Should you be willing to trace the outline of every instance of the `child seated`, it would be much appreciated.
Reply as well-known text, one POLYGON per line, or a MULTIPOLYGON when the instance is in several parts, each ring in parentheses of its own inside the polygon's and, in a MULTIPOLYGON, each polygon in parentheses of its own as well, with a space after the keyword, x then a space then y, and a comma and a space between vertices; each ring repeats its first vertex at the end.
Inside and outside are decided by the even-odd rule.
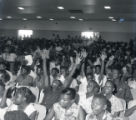
POLYGON ((24 112, 25 114, 26 112, 26 114, 30 119, 31 120, 35 120, 35 118, 37 114, 36 110, 32 104, 30 103, 33 103, 35 101, 35 97, 32 93, 30 89, 29 91, 29 89, 25 87, 20 87, 22 88, 18 88, 15 93, 14 104, 9 107, 8 110, 9 111, 20 110, 24 112))
POLYGON ((92 114, 88 114, 86 117, 86 120, 112 120, 113 119, 111 114, 107 111, 107 101, 106 97, 102 96, 104 95, 99 94, 97 96, 96 94, 93 98, 91 106, 92 108, 93 113, 92 114))
POLYGON ((111 112, 114 117, 119 117, 121 112, 124 111, 124 108, 120 98, 117 97, 113 95, 114 89, 114 83, 111 81, 107 81, 102 91, 104 95, 105 97, 106 95, 106 97, 109 101, 111 105, 111 112))
POLYGON ((54 104, 52 108, 47 115, 45 120, 52 120, 53 116, 55 119, 56 120, 78 120, 76 119, 80 120, 84 120, 85 118, 85 114, 83 110, 80 106, 75 103, 76 91, 74 89, 70 88, 67 88, 63 90, 61 94, 60 101, 54 104))
POLYGON ((4 120, 30 120, 26 114, 24 112, 20 111, 10 111, 6 113, 4 117, 4 120))

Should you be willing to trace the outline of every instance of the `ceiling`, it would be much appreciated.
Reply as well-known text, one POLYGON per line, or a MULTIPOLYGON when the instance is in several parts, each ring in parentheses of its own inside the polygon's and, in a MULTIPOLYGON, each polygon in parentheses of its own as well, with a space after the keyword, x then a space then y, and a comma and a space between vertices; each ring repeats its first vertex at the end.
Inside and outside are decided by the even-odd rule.
POLYGON ((22 20, 22 18, 26 18, 29 20, 37 20, 36 16, 42 16, 42 20, 49 20, 50 18, 54 18, 55 20, 62 21, 68 21, 72 20, 68 17, 73 16, 77 17, 76 18, 75 20, 77 20, 80 18, 85 20, 86 21, 112 21, 107 17, 112 16, 116 19, 124 18, 126 22, 127 21, 136 21, 136 0, 0 0, 0 18, 7 20, 6 16, 10 16, 14 17, 10 20, 22 20), (111 6, 111 10, 105 10, 104 7, 105 5, 109 5, 111 6), (57 6, 62 6, 66 9, 62 10, 57 9, 57 6), (24 7, 24 10, 19 10, 18 7, 24 7))

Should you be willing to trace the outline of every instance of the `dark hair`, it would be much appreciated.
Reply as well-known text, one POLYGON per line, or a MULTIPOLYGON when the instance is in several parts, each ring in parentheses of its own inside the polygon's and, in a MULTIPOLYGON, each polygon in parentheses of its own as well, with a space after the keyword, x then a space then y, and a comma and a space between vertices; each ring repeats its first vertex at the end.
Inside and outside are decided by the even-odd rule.
POLYGON ((108 82, 113 86, 111 87, 115 88, 115 85, 113 81, 109 80, 107 80, 106 83, 108 82))
POLYGON ((59 73, 59 69, 57 68, 52 68, 52 70, 54 70, 58 73, 59 73))
POLYGON ((61 66, 60 69, 68 70, 67 69, 67 67, 65 66, 61 66))
POLYGON ((100 99, 101 100, 103 104, 107 105, 108 100, 107 99, 104 95, 100 94, 95 94, 93 99, 100 99))
POLYGON ((72 88, 67 88, 62 91, 63 96, 65 93, 65 95, 69 95, 71 99, 75 99, 76 95, 76 90, 72 88))
POLYGON ((95 65, 95 68, 98 68, 96 67, 101 68, 101 65, 95 65))
POLYGON ((5 120, 30 120, 28 116, 22 111, 18 110, 19 111, 10 111, 5 114, 4 119, 5 120))
POLYGON ((5 83, 9 81, 10 79, 10 75, 4 70, 0 70, 0 74, 3 74, 4 76, 4 81, 3 82, 5 83))
POLYGON ((23 65, 21 69, 25 69, 29 75, 29 72, 30 74, 31 68, 29 66, 23 65))
POLYGON ((29 103, 27 104, 35 102, 36 98, 34 94, 33 94, 29 88, 25 87, 20 87, 22 88, 17 88, 16 93, 16 94, 20 94, 24 96, 26 98, 26 102, 29 103))

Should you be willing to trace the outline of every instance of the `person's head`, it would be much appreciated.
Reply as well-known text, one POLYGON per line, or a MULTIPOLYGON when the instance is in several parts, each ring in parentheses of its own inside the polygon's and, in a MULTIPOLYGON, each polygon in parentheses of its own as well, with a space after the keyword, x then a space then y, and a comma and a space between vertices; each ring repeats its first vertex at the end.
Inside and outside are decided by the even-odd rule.
POLYGON ((22 111, 18 111, 20 110, 16 111, 10 111, 6 112, 5 117, 4 115, 4 120, 30 120, 28 116, 22 111))
POLYGON ((56 68, 52 68, 51 73, 52 76, 57 76, 59 72, 60 71, 56 68))
POLYGON ((60 70, 60 74, 65 76, 67 72, 67 68, 65 67, 61 67, 60 70))
POLYGON ((26 103, 27 104, 35 102, 35 98, 36 99, 34 95, 29 88, 25 87, 20 87, 22 88, 17 88, 15 95, 15 101, 14 101, 16 105, 20 105, 26 103))
POLYGON ((86 65, 86 74, 89 74, 93 73, 93 68, 92 67, 88 65, 87 67, 86 65))
POLYGON ((0 70, 5 70, 6 69, 6 65, 4 61, 2 62, 0 62, 0 70))
POLYGON ((57 89, 61 87, 62 85, 61 81, 59 80, 54 80, 52 83, 52 87, 53 89, 57 89))
POLYGON ((87 76, 86 77, 88 82, 94 80, 94 75, 89 73, 85 75, 87 76))
POLYGON ((22 66, 21 70, 21 74, 24 75, 28 75, 29 74, 31 70, 29 66, 22 66))
POLYGON ((97 95, 96 95, 93 97, 92 104, 91 103, 92 110, 95 115, 98 115, 105 111, 107 108, 107 101, 106 97, 100 94, 99 94, 97 95))
POLYGON ((101 66, 100 65, 96 65, 95 68, 95 72, 96 74, 100 74, 101 68, 101 66))
POLYGON ((75 101, 76 94, 76 90, 72 88, 67 88, 63 90, 61 94, 60 101, 61 102, 59 102, 62 107, 65 108, 70 107, 75 101))
POLYGON ((87 93, 91 93, 95 94, 99 92, 99 85, 93 80, 91 81, 89 81, 87 87, 87 93))
POLYGON ((36 74, 41 75, 42 71, 43 71, 41 66, 39 65, 38 65, 36 70, 36 74))
POLYGON ((10 77, 8 73, 4 70, 0 70, 0 80, 4 83, 8 82, 10 79, 10 77))
POLYGON ((112 79, 119 79, 121 74, 120 70, 116 68, 115 68, 113 69, 112 70, 112 79))
POLYGON ((10 51, 9 47, 6 47, 4 50, 5 53, 9 53, 10 51))
POLYGON ((5 85, 1 80, 0 83, 0 97, 4 97, 3 96, 5 89, 5 85))
POLYGON ((106 76, 109 78, 113 77, 112 76, 112 68, 110 67, 109 66, 106 70, 106 76))
POLYGON ((113 82, 108 80, 102 90, 102 91, 104 95, 108 95, 113 93, 115 89, 114 84, 113 82))

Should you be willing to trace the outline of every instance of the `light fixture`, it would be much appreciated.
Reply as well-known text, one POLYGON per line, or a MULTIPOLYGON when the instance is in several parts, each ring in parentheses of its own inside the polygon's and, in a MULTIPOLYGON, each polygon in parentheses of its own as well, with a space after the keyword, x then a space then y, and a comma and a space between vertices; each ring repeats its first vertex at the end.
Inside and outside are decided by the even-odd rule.
POLYGON ((48 20, 52 21, 55 19, 51 18, 48 20))
POLYGON ((23 18, 24 21, 29 20, 27 18, 23 18))
POLYGON ((113 23, 114 22, 118 21, 116 19, 112 19, 113 23))
POLYGON ((109 10, 111 9, 111 6, 104 6, 104 9, 109 10))
POLYGON ((42 16, 36 16, 37 19, 42 19, 42 16))
POLYGON ((70 16, 70 19, 76 19, 76 17, 74 16, 70 16))
POLYGON ((0 18, 0 21, 4 19, 0 18))
POLYGON ((115 18, 111 16, 107 17, 110 19, 114 19, 115 18))
POLYGON ((24 10, 24 8, 22 7, 18 7, 19 10, 24 10))
POLYGON ((126 20, 124 18, 119 18, 121 19, 118 21, 123 22, 126 20))
POLYGON ((65 7, 61 6, 56 7, 60 10, 64 10, 64 8, 65 7))
POLYGON ((77 20, 82 21, 84 20, 80 18, 80 19, 77 20))
POLYGON ((8 16, 5 18, 10 19, 12 18, 12 16, 8 16))

